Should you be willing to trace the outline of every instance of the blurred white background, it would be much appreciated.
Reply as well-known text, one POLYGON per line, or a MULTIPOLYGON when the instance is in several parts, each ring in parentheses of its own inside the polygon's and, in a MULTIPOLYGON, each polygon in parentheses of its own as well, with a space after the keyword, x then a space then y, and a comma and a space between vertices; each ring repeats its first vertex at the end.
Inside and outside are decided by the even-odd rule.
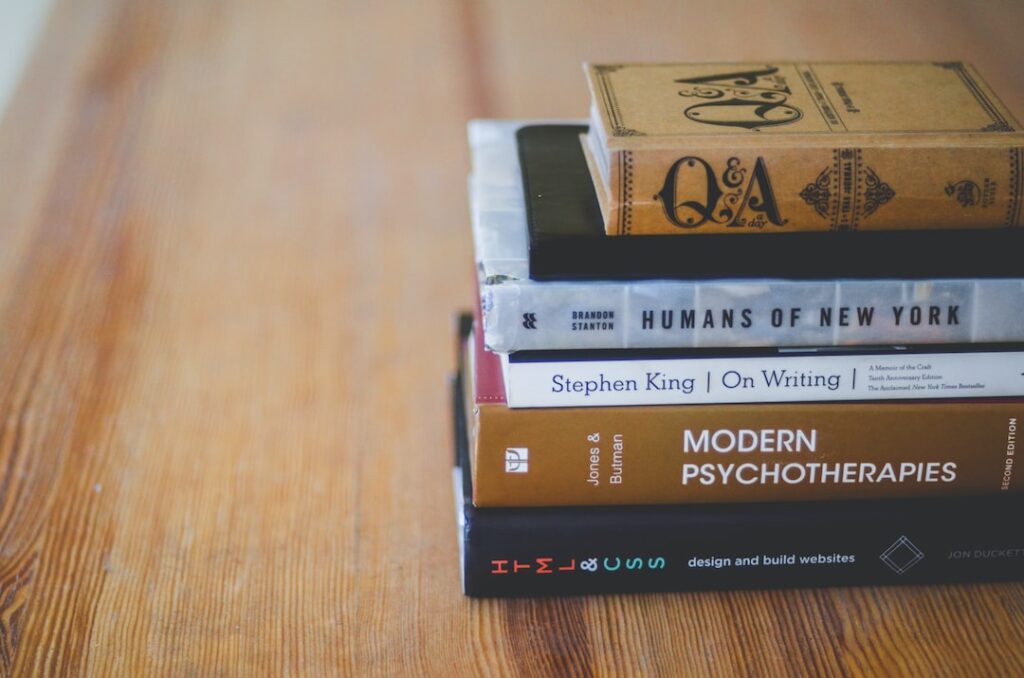
POLYGON ((6 109, 7 104, 20 79, 38 37, 51 9, 53 0, 0 0, 0 117, 6 109))

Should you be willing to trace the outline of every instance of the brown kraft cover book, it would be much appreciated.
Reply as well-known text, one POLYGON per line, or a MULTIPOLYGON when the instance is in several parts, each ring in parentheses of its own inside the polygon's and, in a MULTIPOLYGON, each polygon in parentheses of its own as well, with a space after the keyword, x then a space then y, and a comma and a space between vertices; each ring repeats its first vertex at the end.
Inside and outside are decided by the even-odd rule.
POLYGON ((1018 490, 1014 467, 1018 419, 1024 412, 1021 401, 957 401, 867 404, 794 404, 510 409, 505 405, 500 361, 474 337, 465 384, 475 505, 481 507, 518 506, 662 504, 673 503, 782 501, 995 493, 1018 490))
POLYGON ((1019 124, 971 66, 960 62, 772 63, 747 64, 644 64, 586 65, 592 99, 591 130, 584 143, 609 235, 781 232, 805 230, 866 230, 1011 227, 1021 225, 1024 137, 1019 124))

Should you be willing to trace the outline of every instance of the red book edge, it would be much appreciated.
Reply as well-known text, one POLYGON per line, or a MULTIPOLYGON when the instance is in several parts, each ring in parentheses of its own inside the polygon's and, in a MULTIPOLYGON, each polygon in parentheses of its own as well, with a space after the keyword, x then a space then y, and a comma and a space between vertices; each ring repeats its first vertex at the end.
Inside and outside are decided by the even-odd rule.
POLYGON ((498 355, 486 349, 484 345, 483 323, 479 288, 477 288, 476 301, 474 311, 474 327, 471 340, 473 344, 472 349, 472 366, 474 382, 474 398, 475 404, 493 404, 506 405, 506 398, 501 363, 498 355))

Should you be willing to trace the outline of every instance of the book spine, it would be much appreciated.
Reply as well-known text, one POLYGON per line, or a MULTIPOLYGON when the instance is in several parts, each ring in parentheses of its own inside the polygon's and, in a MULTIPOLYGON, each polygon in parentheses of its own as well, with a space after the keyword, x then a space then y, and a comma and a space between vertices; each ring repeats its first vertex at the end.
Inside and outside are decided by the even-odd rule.
POLYGON ((540 509, 531 511, 464 509, 463 580, 467 595, 494 597, 789 587, 975 582, 1019 579, 1024 559, 1024 527, 1004 516, 1020 514, 1021 504, 1007 497, 973 498, 961 500, 805 504, 801 506, 708 507, 698 511, 540 509))
POLYGON ((695 283, 680 281, 628 283, 604 282, 589 283, 512 281, 480 285, 487 348, 500 353, 522 350, 569 349, 867 345, 1024 342, 1024 279, 935 280, 933 281, 712 281, 695 283))
POLYGON ((503 404, 477 403, 470 419, 474 504, 479 507, 658 504, 820 500, 1000 493, 1019 487, 1014 471, 1017 425, 1024 412, 1022 401, 938 401, 928 402, 650 406, 604 408, 510 409, 503 404))
POLYGON ((925 353, 899 351, 887 353, 775 355, 754 357, 680 358, 593 360, 504 360, 507 403, 512 408, 549 407, 596 407, 600 406, 865 401, 988 398, 1024 396, 1024 351, 925 353))
POLYGON ((829 147, 693 148, 684 153, 659 149, 618 150, 610 154, 609 206, 606 212, 606 231, 613 235, 680 234, 1017 227, 1021 225, 1022 181, 1024 177, 1024 151, 1021 147, 956 145, 938 146, 901 146, 896 136, 891 145, 833 148, 829 147))

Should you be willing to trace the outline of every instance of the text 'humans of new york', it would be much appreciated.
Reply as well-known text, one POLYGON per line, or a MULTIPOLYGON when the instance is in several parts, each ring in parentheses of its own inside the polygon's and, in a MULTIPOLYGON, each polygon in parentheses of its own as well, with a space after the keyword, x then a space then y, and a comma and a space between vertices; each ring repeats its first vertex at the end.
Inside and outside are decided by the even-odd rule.
MULTIPOLYGON (((759 323, 768 323, 773 327, 794 327, 813 323, 820 327, 870 327, 879 314, 875 306, 820 307, 806 312, 802 307, 772 308, 763 319, 750 308, 707 309, 701 312, 694 309, 663 309, 658 311, 647 309, 641 311, 641 328, 645 330, 662 329, 723 329, 750 328, 759 323)), ((884 310, 894 326, 955 326, 960 324, 959 305, 896 305, 884 310)))

